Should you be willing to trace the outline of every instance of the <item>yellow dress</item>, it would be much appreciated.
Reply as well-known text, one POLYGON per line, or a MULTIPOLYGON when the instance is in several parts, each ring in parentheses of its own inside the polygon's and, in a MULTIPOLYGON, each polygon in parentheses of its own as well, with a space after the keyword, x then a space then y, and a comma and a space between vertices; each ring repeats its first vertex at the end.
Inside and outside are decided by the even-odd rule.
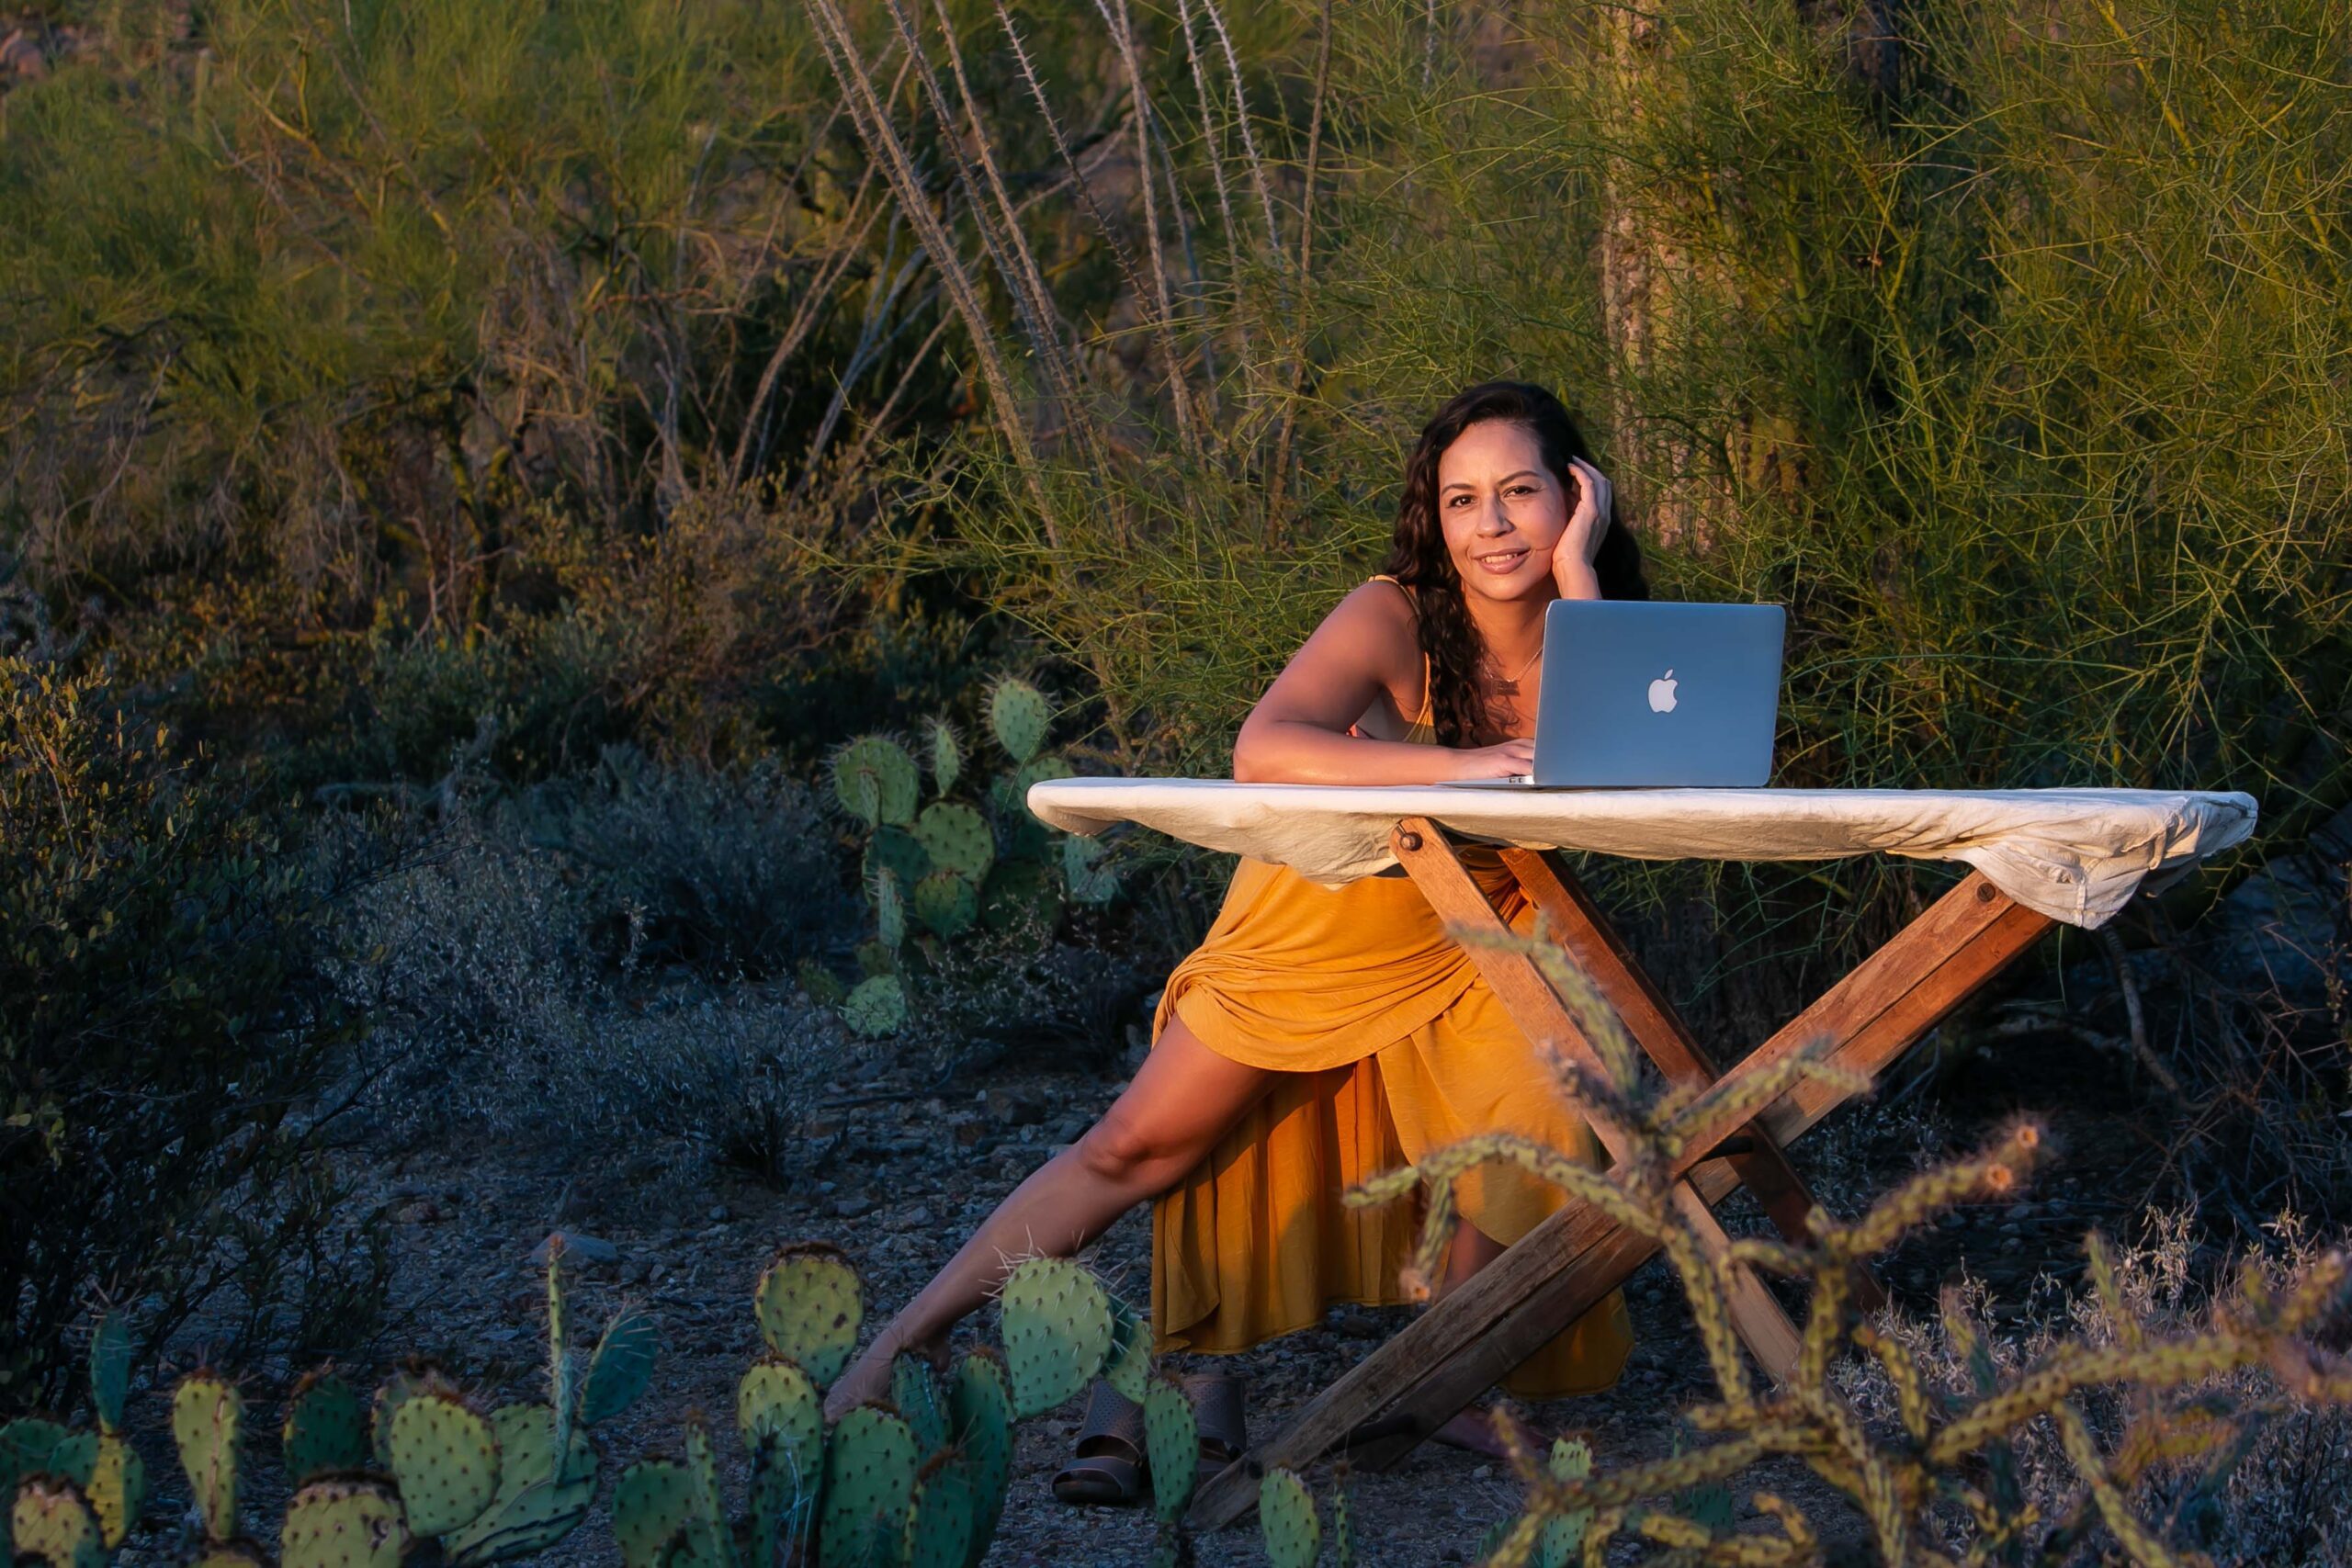
MULTIPOLYGON (((1326 888, 1284 867, 1244 858, 1205 941, 1172 972, 1153 1021, 1154 1043, 1174 1017, 1220 1055, 1281 1075, 1189 1177, 1153 1204, 1152 1319, 1159 1348, 1227 1353, 1318 1322, 1330 1303, 1391 1304, 1404 1300, 1397 1280, 1418 1237, 1419 1206, 1409 1201, 1351 1211, 1339 1201, 1344 1188, 1479 1131, 1510 1130, 1598 1163, 1598 1142, 1560 1093, 1546 1066, 1402 871, 1326 888)), ((1505 1382, 1513 1393, 1534 1399, 1590 1393, 1615 1383, 1633 1343, 1622 1292, 1613 1292, 1569 1325, 1505 1382)), ((1457 1185, 1461 1213, 1488 1237, 1513 1243, 1564 1201, 1557 1190, 1514 1170, 1487 1168, 1457 1185)), ((1514 929, 1528 930, 1533 912, 1494 852, 1465 850, 1466 866, 1514 929)), ((1405 739, 1434 744, 1426 680, 1424 705, 1405 739)))

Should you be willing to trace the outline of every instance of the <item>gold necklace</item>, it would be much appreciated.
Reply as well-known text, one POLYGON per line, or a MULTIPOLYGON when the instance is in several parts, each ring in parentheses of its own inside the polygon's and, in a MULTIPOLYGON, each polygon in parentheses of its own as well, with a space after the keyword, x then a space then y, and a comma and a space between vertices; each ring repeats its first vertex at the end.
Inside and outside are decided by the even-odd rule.
POLYGON ((1499 684, 1498 690, 1508 693, 1516 693, 1519 682, 1526 675, 1544 656, 1544 649, 1540 645, 1535 653, 1521 668, 1520 671, 1499 684))

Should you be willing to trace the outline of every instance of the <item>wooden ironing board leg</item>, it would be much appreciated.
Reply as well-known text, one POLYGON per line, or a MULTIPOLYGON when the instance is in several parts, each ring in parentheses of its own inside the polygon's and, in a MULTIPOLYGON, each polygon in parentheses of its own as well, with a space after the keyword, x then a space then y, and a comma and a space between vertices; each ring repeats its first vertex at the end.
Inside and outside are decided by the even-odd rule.
MULTIPOLYGON (((1372 1463, 1409 1450, 1635 1271, 1656 1247, 1572 1201, 1422 1314, 1202 1490, 1189 1517, 1197 1528, 1218 1529, 1249 1512, 1266 1468, 1305 1468, 1374 1423, 1396 1430, 1358 1452, 1372 1463)), ((1973 873, 1723 1076, 1717 1077, 1602 921, 1578 909, 1576 885, 1555 863, 1550 880, 1521 858, 1511 863, 1537 904, 1621 1011, 1634 1035, 1670 1075, 1707 1074, 1716 1085, 1695 1107, 1699 1114, 1736 1082, 1819 1037, 1830 1041, 1829 1062, 1865 1078, 1875 1078, 1921 1036, 2036 942, 2052 921, 2012 901, 1973 873)), ((1708 1211, 1750 1175, 1786 1170, 1794 1192, 1804 1191, 1781 1152, 1847 1099, 1837 1088, 1807 1078, 1750 1120, 1704 1129, 1675 1166, 1685 1213, 1719 1237, 1708 1211), (1749 1141, 1734 1155, 1715 1152, 1744 1131, 1749 1141)), ((1439 829, 1423 818, 1401 821, 1394 840, 1399 860, 1448 923, 1489 935, 1505 930, 1439 829)), ((1591 1049, 1531 960, 1502 948, 1473 945, 1470 951, 1502 1002, 1531 1038, 1557 1040, 1571 1055, 1589 1058, 1591 1049)), ((1768 1371, 1779 1363, 1795 1331, 1761 1283, 1739 1296, 1736 1323, 1768 1371)))

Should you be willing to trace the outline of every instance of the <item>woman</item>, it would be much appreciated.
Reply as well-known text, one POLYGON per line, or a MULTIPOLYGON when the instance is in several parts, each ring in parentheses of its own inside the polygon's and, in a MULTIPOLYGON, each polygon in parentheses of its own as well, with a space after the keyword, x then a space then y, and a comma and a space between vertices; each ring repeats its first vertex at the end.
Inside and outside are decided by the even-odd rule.
MULTIPOLYGON (((1172 975, 1159 1005, 1151 1053, 1125 1091, 1091 1129, 1019 1185, 829 1393, 830 1416, 887 1393, 890 1359, 904 1349, 939 1356, 947 1329, 996 1287, 1011 1258, 1077 1252, 1139 1201, 1155 1200, 1151 1319, 1159 1348, 1229 1352, 1318 1321, 1331 1302, 1392 1303, 1415 1235, 1409 1206, 1351 1212, 1338 1202, 1344 1187, 1476 1132, 1506 1128, 1593 1159, 1598 1152, 1547 1069, 1408 879, 1385 875, 1324 889, 1286 868, 1244 859, 1206 940, 1172 975)), ((1407 785, 1528 773, 1542 681, 1544 610, 1554 598, 1646 598, 1636 546, 1611 519, 1611 491, 1558 400, 1536 386, 1492 381, 1460 392, 1428 423, 1409 460, 1388 570, 1352 591, 1310 636, 1243 723, 1233 750, 1236 781, 1407 785)), ((1459 1184, 1461 1225, 1442 1288, 1457 1284, 1559 1205, 1557 1192, 1516 1171, 1487 1168, 1459 1184)), ((1590 1392, 1614 1383, 1632 1342, 1622 1298, 1613 1292, 1514 1374, 1508 1386, 1532 1398, 1590 1392)), ((1532 915, 1492 851, 1464 856, 1506 918, 1526 930, 1532 915)), ((1491 1453, 1486 1423, 1464 1416, 1437 1435, 1491 1453)))

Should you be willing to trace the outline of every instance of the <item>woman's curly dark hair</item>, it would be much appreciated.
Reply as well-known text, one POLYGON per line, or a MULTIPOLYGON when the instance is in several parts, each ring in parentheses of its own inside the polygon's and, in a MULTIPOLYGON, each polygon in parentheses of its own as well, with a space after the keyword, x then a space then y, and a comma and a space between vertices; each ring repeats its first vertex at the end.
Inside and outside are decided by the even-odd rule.
MULTIPOLYGON (((1544 461, 1572 501, 1578 492, 1569 459, 1591 460, 1589 446, 1562 402, 1544 388, 1522 382, 1491 381, 1469 387, 1448 400, 1423 427, 1408 463, 1391 553, 1383 570, 1413 590, 1418 637, 1431 664, 1430 701, 1438 740, 1456 747, 1484 744, 1502 728, 1493 710, 1498 672, 1466 609, 1461 581, 1446 546, 1436 506, 1440 457, 1466 429, 1498 419, 1521 424, 1535 436, 1544 461)), ((1614 500, 1594 565, 1603 598, 1647 600, 1639 547, 1617 516, 1614 500)))

